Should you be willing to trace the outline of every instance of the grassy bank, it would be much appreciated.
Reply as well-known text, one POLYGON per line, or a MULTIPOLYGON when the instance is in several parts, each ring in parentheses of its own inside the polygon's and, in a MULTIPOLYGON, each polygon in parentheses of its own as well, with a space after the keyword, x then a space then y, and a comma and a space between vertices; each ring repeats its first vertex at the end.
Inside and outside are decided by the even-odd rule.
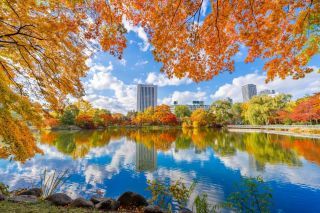
POLYGON ((3 213, 40 213, 38 212, 45 213, 59 213, 64 212, 77 213, 98 212, 100 211, 98 211, 93 209, 73 208, 58 207, 53 205, 50 205, 50 203, 45 201, 33 204, 19 203, 15 203, 7 201, 0 201, 0 212, 3 213))

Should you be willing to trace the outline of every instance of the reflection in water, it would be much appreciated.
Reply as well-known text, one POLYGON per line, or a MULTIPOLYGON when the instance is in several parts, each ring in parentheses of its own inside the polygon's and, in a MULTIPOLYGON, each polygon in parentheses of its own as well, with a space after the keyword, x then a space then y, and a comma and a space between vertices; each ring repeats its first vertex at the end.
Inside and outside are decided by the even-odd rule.
POLYGON ((145 195, 150 195, 145 191, 147 179, 163 178, 172 181, 182 178, 190 184, 195 178, 198 183, 195 192, 206 192, 210 201, 216 203, 222 200, 230 193, 233 183, 243 176, 261 176, 273 186, 275 198, 275 208, 280 211, 305 210, 303 206, 312 207, 320 195, 320 141, 315 139, 304 139, 286 136, 257 133, 230 133, 226 131, 181 129, 165 130, 160 131, 141 129, 111 129, 107 131, 68 131, 56 132, 44 131, 38 137, 38 145, 25 147, 28 153, 34 153, 42 150, 44 155, 26 155, 24 149, 16 149, 13 153, 17 161, 6 160, 8 154, 0 156, 4 159, 0 161, 0 176, 11 188, 26 187, 39 184, 40 180, 40 175, 45 168, 63 170, 68 168, 71 172, 71 177, 63 189, 74 197, 81 196, 89 197, 98 189, 102 189, 106 192, 106 196, 117 196, 124 191, 129 190, 136 191, 145 195), (286 201, 279 199, 285 194, 286 201))
POLYGON ((146 147, 144 144, 136 143, 136 170, 139 171, 153 171, 156 169, 157 165, 157 153, 155 148, 154 147, 150 148, 146 147))

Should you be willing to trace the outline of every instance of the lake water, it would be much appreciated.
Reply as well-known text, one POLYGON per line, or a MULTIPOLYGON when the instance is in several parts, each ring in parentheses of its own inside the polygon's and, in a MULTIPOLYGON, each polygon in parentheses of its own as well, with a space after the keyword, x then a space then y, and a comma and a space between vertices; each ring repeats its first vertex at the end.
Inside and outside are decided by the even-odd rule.
MULTIPOLYGON (((0 181, 9 185, 11 189, 34 186, 39 186, 41 175, 45 169, 62 171, 68 168, 70 177, 60 190, 65 192, 74 198, 78 196, 89 197, 100 192, 107 197, 117 197, 125 191, 134 191, 150 197, 150 193, 146 190, 147 186, 147 180, 159 179, 173 181, 181 179, 185 182, 190 184, 196 179, 197 185, 191 198, 195 197, 197 193, 206 193, 210 202, 215 203, 223 201, 234 189, 234 185, 243 177, 252 177, 261 176, 272 189, 272 212, 320 212, 320 140, 259 133, 233 133, 224 131, 208 130, 167 130, 163 131, 137 130, 123 130, 66 132, 42 132, 38 137, 37 151, 36 146, 28 145, 27 151, 15 151, 16 156, 0 160, 0 181)), ((20 148, 17 145, 17 150, 25 150, 20 148)))

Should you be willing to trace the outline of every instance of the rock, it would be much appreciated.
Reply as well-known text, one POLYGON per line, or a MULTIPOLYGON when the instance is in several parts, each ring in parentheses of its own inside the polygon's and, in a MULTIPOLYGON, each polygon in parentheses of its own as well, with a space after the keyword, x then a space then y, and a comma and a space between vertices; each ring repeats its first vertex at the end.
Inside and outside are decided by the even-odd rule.
POLYGON ((187 208, 184 208, 180 210, 179 213, 192 213, 192 211, 191 210, 187 208))
POLYGON ((93 208, 94 206, 93 202, 85 199, 83 198, 78 198, 74 200, 73 200, 71 204, 69 204, 73 207, 88 208, 93 208))
POLYGON ((118 202, 119 202, 121 206, 136 206, 134 207, 143 206, 147 206, 148 204, 146 200, 143 196, 133 192, 125 192, 118 198, 118 202))
POLYGON ((6 200, 6 196, 1 194, 0 195, 0 201, 2 201, 6 200))
POLYGON ((153 205, 149 205, 145 207, 144 206, 143 212, 146 213, 163 213, 166 211, 164 211, 158 206, 153 205))
POLYGON ((105 201, 109 199, 110 198, 104 198, 98 197, 92 196, 94 197, 91 197, 90 201, 92 201, 95 205, 103 201, 105 201))
POLYGON ((61 206, 65 206, 71 204, 72 200, 68 195, 61 193, 56 193, 54 194, 53 194, 46 198, 46 200, 47 200, 54 204, 54 205, 61 206))
POLYGON ((33 188, 26 190, 18 193, 18 195, 32 195, 38 197, 40 197, 42 194, 42 190, 39 188, 33 188))
POLYGON ((120 206, 119 202, 115 200, 110 198, 111 199, 106 199, 102 201, 95 205, 96 209, 101 210, 112 211, 116 211, 119 207, 120 206))
POLYGON ((38 198, 36 196, 32 195, 17 195, 19 196, 15 196, 8 199, 8 201, 18 203, 34 203, 38 202, 38 198))

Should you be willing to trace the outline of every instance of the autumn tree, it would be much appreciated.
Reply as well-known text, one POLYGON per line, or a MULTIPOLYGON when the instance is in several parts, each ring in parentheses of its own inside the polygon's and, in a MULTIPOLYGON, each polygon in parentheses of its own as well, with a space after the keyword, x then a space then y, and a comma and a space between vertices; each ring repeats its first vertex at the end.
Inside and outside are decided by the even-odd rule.
POLYGON ((208 111, 204 109, 199 108, 199 109, 194 110, 191 115, 190 119, 192 122, 193 127, 197 128, 198 127, 208 126, 214 124, 214 118, 212 114, 208 111))
POLYGON ((284 109, 290 100, 291 96, 289 95, 281 94, 274 97, 266 95, 255 96, 247 102, 245 108, 244 113, 244 117, 246 121, 253 125, 257 125, 270 124, 275 120, 276 114, 279 110, 284 109))
POLYGON ((175 107, 174 112, 177 117, 181 119, 185 117, 189 117, 191 114, 191 112, 188 106, 184 105, 179 105, 175 107))
POLYGON ((167 125, 172 125, 177 124, 177 119, 175 115, 170 111, 170 107, 167 105, 163 105, 165 104, 157 106, 154 109, 154 113, 153 118, 154 116, 154 121, 158 123, 158 124, 167 125))
POLYGON ((222 125, 226 124, 230 124, 232 121, 233 116, 232 109, 232 104, 230 101, 224 100, 218 100, 214 102, 213 102, 210 108, 210 111, 215 115, 215 119, 218 124, 222 124, 222 125))
POLYGON ((320 119, 320 93, 315 94, 315 95, 304 98, 301 99, 297 101, 297 105, 293 108, 290 118, 294 121, 298 122, 313 123, 319 123, 320 119))

